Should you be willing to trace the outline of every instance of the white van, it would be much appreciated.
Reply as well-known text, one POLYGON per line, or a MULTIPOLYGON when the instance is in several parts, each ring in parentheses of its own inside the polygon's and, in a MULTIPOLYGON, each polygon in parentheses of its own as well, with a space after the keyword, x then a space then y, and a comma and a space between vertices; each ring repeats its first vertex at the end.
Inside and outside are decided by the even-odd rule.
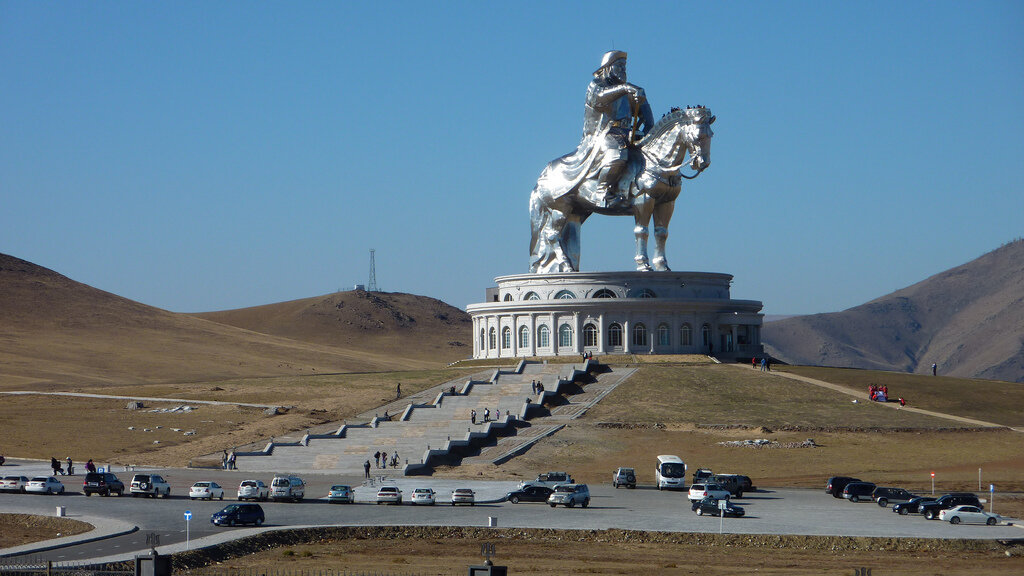
POLYGON ((304 498, 305 483, 301 478, 293 476, 278 476, 273 478, 271 485, 270 496, 274 501, 285 500, 290 500, 297 502, 304 498))
POLYGON ((655 475, 657 488, 660 490, 667 489, 685 489, 685 476, 687 468, 686 464, 677 456, 673 455, 659 455, 657 458, 656 474, 655 475))

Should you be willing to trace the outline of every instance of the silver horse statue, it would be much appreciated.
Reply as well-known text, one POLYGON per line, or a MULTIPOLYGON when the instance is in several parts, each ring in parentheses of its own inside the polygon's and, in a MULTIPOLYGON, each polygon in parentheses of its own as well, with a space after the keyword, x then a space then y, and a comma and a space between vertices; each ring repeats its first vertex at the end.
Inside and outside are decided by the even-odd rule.
POLYGON ((631 215, 635 218, 636 266, 639 271, 670 271, 665 254, 668 227, 681 186, 681 176, 692 180, 710 165, 711 124, 716 120, 709 109, 699 106, 685 109, 674 109, 659 120, 629 151, 629 159, 617 185, 625 201, 608 206, 599 192, 595 173, 568 175, 560 158, 549 163, 530 196, 531 237, 530 250, 530 271, 534 273, 578 272, 580 256, 580 230, 584 221, 593 213, 622 216, 631 215), (655 249, 653 261, 647 255, 648 227, 653 216, 654 223, 655 249), (697 173, 688 177, 680 173, 688 154, 690 168, 697 173))

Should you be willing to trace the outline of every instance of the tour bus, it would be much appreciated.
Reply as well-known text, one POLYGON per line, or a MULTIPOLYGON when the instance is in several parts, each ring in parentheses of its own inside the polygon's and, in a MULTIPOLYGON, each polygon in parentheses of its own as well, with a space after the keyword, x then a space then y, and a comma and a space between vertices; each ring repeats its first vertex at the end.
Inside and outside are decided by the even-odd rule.
POLYGON ((672 455, 659 455, 657 459, 656 476, 655 474, 657 488, 660 490, 667 489, 685 489, 685 476, 687 468, 685 463, 678 456, 672 455))

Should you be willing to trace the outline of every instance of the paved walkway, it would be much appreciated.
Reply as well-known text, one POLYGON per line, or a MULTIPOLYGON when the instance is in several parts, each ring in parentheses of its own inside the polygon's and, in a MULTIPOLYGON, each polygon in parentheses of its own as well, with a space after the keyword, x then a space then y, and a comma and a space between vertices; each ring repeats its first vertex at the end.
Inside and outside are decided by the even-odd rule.
MULTIPOLYGON (((890 408, 913 412, 936 417, 980 427, 1007 428, 1007 426, 995 423, 948 414, 907 406, 900 407, 898 402, 889 402, 883 403, 879 402, 875 404, 890 408)), ((769 374, 799 381, 835 391, 861 400, 868 401, 863 392, 853 390, 845 386, 825 381, 786 372, 774 371, 769 374)), ((751 370, 743 364, 726 364, 737 368, 751 370)), ((1022 430, 1013 429, 1017 432, 1022 430)))

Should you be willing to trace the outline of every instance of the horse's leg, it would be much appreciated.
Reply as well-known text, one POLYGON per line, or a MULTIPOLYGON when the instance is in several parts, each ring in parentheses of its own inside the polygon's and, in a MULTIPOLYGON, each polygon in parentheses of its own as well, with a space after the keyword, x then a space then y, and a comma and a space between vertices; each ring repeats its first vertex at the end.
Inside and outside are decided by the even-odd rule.
POLYGON ((655 242, 654 257, 652 262, 654 270, 663 271, 669 271, 665 251, 668 234, 668 228, 674 209, 674 198, 672 201, 660 202, 656 204, 653 211, 654 231, 655 242))
POLYGON ((653 202, 649 195, 643 195, 634 199, 634 203, 633 207, 635 222, 634 234, 636 239, 636 254, 634 259, 637 265, 637 271, 652 271, 647 253, 648 233, 648 225, 652 216, 653 202))

